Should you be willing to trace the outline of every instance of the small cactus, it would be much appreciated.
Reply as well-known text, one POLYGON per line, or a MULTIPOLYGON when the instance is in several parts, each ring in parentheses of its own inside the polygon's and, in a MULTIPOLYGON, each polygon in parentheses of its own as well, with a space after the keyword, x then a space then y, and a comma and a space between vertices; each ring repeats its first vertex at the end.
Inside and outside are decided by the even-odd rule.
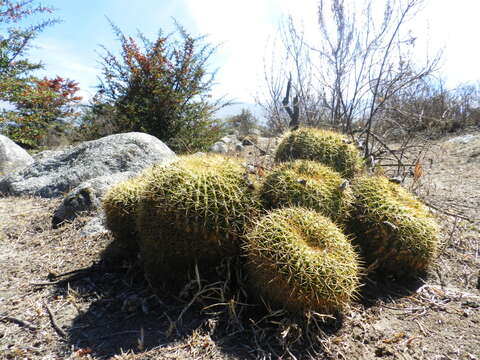
POLYGON ((308 160, 297 160, 295 161, 283 163, 276 167, 265 179, 259 192, 264 205, 268 209, 293 206, 299 206, 315 210, 340 224, 346 219, 351 209, 353 201, 353 196, 348 181, 341 178, 340 174, 328 167, 316 162, 308 160))

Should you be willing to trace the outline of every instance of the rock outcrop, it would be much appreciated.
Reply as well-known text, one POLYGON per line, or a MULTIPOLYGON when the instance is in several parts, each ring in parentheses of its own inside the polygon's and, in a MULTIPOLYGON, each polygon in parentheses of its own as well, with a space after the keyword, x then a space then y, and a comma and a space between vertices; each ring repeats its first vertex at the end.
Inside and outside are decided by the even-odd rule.
POLYGON ((34 195, 49 198, 62 196, 84 182, 91 179, 130 171, 137 172, 154 163, 167 163, 175 159, 175 153, 160 140, 148 134, 132 132, 128 133, 111 135, 100 139, 86 142, 59 152, 55 152, 52 156, 41 157, 26 168, 6 176, 0 180, 0 194, 17 196, 26 195, 34 195))

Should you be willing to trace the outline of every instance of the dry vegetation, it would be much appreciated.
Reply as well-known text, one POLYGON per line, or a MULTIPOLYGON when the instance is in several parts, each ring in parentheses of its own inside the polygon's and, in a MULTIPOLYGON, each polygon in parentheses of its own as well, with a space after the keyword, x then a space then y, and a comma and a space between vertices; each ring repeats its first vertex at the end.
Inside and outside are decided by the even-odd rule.
POLYGON ((476 138, 468 143, 439 141, 430 147, 423 160, 423 175, 411 186, 434 208, 443 229, 441 251, 427 279, 405 285, 369 278, 362 290, 362 297, 340 318, 333 319, 315 314, 306 319, 297 319, 275 310, 268 311, 245 296, 236 284, 243 281, 243 275, 233 263, 226 261, 219 270, 221 280, 213 283, 201 280, 201 273, 178 295, 152 293, 136 263, 112 263, 112 256, 101 255, 111 239, 109 234, 92 237, 82 237, 79 230, 91 218, 86 215, 59 229, 51 229, 51 216, 59 201, 36 198, 0 198, 0 337, 0 357, 7 359, 164 359, 324 358, 339 359, 480 359, 480 249, 480 182, 480 133, 475 132, 476 138))

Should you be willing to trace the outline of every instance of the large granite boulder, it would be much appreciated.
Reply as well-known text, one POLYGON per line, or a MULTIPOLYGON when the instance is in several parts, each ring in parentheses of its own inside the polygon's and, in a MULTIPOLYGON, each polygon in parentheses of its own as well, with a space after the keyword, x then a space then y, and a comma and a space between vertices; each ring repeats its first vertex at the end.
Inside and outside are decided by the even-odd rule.
POLYGON ((176 155, 162 141, 148 134, 132 132, 112 135, 96 140, 85 142, 50 156, 40 158, 28 167, 0 179, 0 194, 21 196, 22 195, 34 195, 48 198, 62 196, 85 181, 95 178, 129 171, 138 172, 144 168, 155 163, 167 163, 173 160, 176 155))
POLYGON ((22 148, 14 142, 4 135, 0 135, 0 176, 4 176, 16 170, 18 170, 27 166, 34 162, 33 158, 22 148))

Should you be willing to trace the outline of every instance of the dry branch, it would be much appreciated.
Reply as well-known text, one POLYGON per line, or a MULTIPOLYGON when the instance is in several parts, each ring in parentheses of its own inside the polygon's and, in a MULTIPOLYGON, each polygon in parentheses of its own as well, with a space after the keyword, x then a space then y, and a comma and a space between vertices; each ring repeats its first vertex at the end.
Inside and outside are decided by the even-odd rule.
POLYGON ((49 316, 52 326, 60 337, 65 338, 67 338, 67 335, 65 331, 58 325, 56 318, 52 311, 46 302, 45 301, 44 306, 49 316))
POLYGON ((38 328, 29 322, 24 320, 19 319, 11 316, 6 315, 4 316, 0 316, 0 322, 9 322, 14 323, 22 327, 25 327, 32 331, 36 331, 39 329, 38 328))

